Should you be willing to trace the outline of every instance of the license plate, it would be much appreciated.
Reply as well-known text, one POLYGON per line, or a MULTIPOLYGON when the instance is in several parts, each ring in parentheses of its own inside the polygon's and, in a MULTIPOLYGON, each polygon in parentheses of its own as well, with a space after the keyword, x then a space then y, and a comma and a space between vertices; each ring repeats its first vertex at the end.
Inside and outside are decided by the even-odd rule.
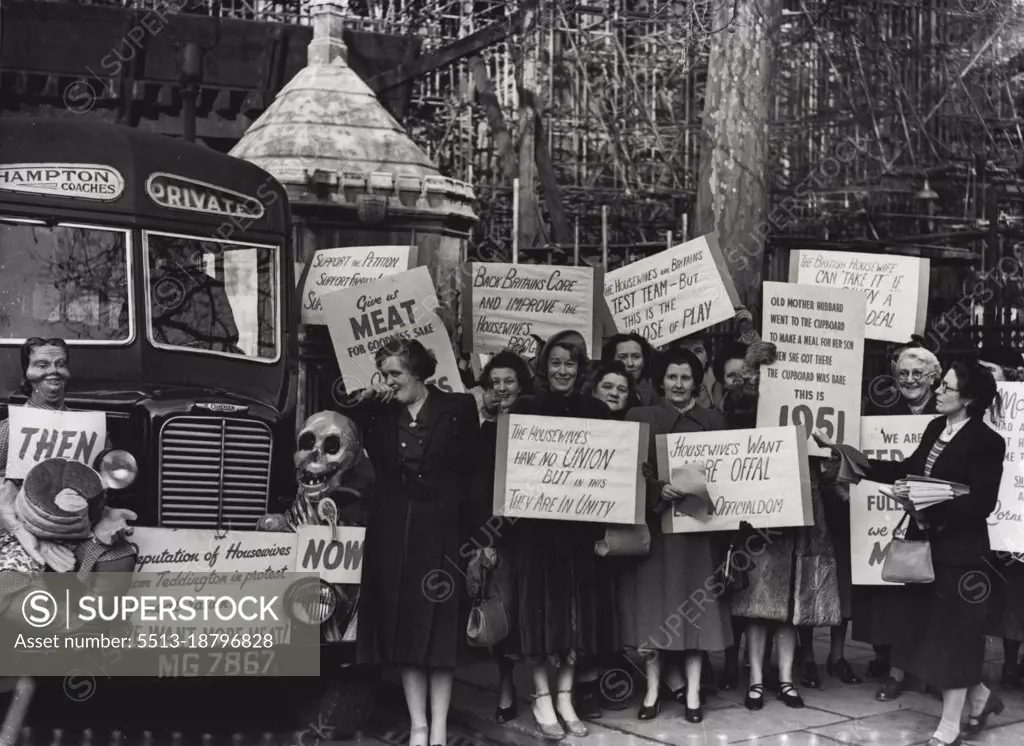
POLYGON ((162 678, 222 676, 258 676, 273 675, 277 669, 274 649, 251 649, 249 650, 194 650, 175 652, 164 652, 159 655, 157 677, 162 678))

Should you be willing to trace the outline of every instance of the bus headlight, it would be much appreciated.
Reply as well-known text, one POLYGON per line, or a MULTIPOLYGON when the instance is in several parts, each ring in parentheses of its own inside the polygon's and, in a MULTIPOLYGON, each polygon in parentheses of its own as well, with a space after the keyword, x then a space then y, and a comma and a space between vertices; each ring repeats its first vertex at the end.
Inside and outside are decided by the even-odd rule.
POLYGON ((138 468, 136 460, 130 452, 120 449, 112 449, 101 452, 94 461, 94 468, 99 474, 107 490, 118 490, 125 489, 133 484, 138 474, 138 468))
POLYGON ((285 599, 285 609, 292 619, 302 624, 314 626, 318 626, 327 621, 336 613, 341 604, 341 600, 333 586, 318 579, 309 579, 297 583, 290 588, 285 599))

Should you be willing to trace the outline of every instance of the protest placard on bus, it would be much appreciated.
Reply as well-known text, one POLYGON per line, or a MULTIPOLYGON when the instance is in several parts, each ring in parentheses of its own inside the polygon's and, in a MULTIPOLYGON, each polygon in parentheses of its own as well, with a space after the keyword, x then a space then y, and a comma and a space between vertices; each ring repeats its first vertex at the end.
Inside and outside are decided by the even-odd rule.
POLYGON ((637 332, 656 347, 666 344, 732 318, 740 302, 731 278, 724 269, 724 261, 715 257, 720 255, 716 234, 709 234, 678 245, 608 273, 604 282, 604 294, 619 333, 637 332))
POLYGON ((464 389, 450 340, 443 324, 436 314, 438 301, 428 268, 421 266, 409 271, 387 277, 358 287, 323 295, 322 301, 329 331, 346 391, 352 392, 366 387, 381 377, 375 362, 376 352, 396 338, 415 338, 437 357, 437 367, 434 377, 428 381, 444 391, 463 393, 464 389))
POLYGON ((594 301, 600 297, 602 270, 589 267, 561 267, 545 265, 469 262, 463 277, 462 286, 463 322, 463 343, 466 353, 479 354, 511 349, 530 359, 537 354, 537 343, 533 335, 545 340, 562 330, 572 330, 581 334, 586 342, 589 355, 598 356, 602 337, 600 320, 594 301))
POLYGON ((925 327, 931 262, 926 258, 802 249, 791 251, 789 279, 794 283, 852 290, 863 294, 866 300, 865 334, 868 339, 904 343, 914 334, 923 334, 925 327))
POLYGON ((1007 443, 1002 476, 996 508, 988 518, 990 546, 992 550, 1024 554, 1024 382, 998 382, 998 389, 1003 401, 1002 416, 996 421, 986 412, 985 420, 995 431, 1005 438, 1007 443))
MULTIPOLYGON (((897 501, 880 493, 878 483, 864 479, 859 484, 850 484, 850 525, 852 580, 854 585, 901 585, 882 581, 881 574, 886 549, 894 536, 895 529, 905 512, 897 501)), ((934 415, 865 416, 861 421, 860 450, 868 459, 889 460, 902 460, 908 458, 918 446, 922 434, 934 415)), ((906 529, 905 523, 901 535, 906 529)))
POLYGON ((641 469, 649 448, 649 432, 647 423, 638 423, 513 414, 500 416, 498 423, 497 459, 494 482, 494 515, 516 518, 528 518, 636 525, 643 523, 646 510, 646 485, 641 469))
POLYGON ((296 534, 289 532, 239 531, 220 532, 213 529, 181 529, 136 527, 128 540, 137 548, 136 572, 157 573, 165 572, 226 573, 270 572, 277 574, 296 572, 296 534))
POLYGON ((10 406, 8 411, 9 425, 9 440, 5 476, 9 479, 24 479, 32 467, 48 458, 62 458, 76 461, 92 466, 95 459, 106 446, 106 417, 104 412, 55 411, 31 407, 10 406))
POLYGON ((695 515, 686 515, 676 506, 662 514, 662 530, 666 533, 694 533, 736 530, 742 520, 757 528, 775 528, 813 525, 810 480, 805 438, 798 427, 781 427, 657 435, 656 440, 659 479, 675 484, 681 467, 691 464, 703 464, 712 514, 697 510, 695 515))
POLYGON ((326 325, 321 297, 329 293, 373 282, 385 277, 413 269, 417 265, 418 248, 414 246, 357 246, 316 250, 309 264, 301 294, 301 324, 326 325))
POLYGON ((786 283, 766 282, 763 286, 763 339, 778 346, 777 363, 761 367, 757 419, 758 427, 798 425, 806 430, 808 437, 808 453, 812 456, 829 456, 829 451, 810 438, 812 430, 821 429, 828 440, 836 444, 859 445, 859 430, 864 343, 865 297, 856 291, 786 283))

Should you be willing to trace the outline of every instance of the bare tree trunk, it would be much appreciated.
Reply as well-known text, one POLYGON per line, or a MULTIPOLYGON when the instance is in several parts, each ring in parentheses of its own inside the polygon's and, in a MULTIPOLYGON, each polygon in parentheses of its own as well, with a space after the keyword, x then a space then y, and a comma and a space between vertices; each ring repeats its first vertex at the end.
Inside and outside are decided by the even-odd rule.
POLYGON ((697 233, 703 235, 717 229, 723 254, 741 300, 756 316, 759 309, 764 247, 764 222, 768 204, 767 175, 771 94, 772 42, 769 33, 780 13, 780 0, 738 0, 733 21, 733 2, 721 2, 713 26, 717 32, 711 40, 703 124, 700 172, 696 214, 697 233), (731 22, 730 30, 720 30, 731 22))

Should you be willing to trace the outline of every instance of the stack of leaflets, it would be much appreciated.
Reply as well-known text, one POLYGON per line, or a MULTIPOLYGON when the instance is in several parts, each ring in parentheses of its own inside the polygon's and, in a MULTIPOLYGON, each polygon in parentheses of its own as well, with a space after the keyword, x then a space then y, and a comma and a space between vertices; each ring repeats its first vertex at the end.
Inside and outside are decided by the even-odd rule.
POLYGON ((920 476, 913 475, 896 482, 890 490, 884 488, 882 492, 900 499, 907 499, 918 509, 926 508, 955 498, 969 493, 969 488, 962 484, 920 476))
POLYGON ((857 449, 847 444, 837 445, 828 440, 822 432, 816 429, 812 433, 815 440, 820 446, 831 450, 840 457, 840 466, 837 478, 841 482, 857 484, 864 478, 870 468, 867 457, 857 449))

